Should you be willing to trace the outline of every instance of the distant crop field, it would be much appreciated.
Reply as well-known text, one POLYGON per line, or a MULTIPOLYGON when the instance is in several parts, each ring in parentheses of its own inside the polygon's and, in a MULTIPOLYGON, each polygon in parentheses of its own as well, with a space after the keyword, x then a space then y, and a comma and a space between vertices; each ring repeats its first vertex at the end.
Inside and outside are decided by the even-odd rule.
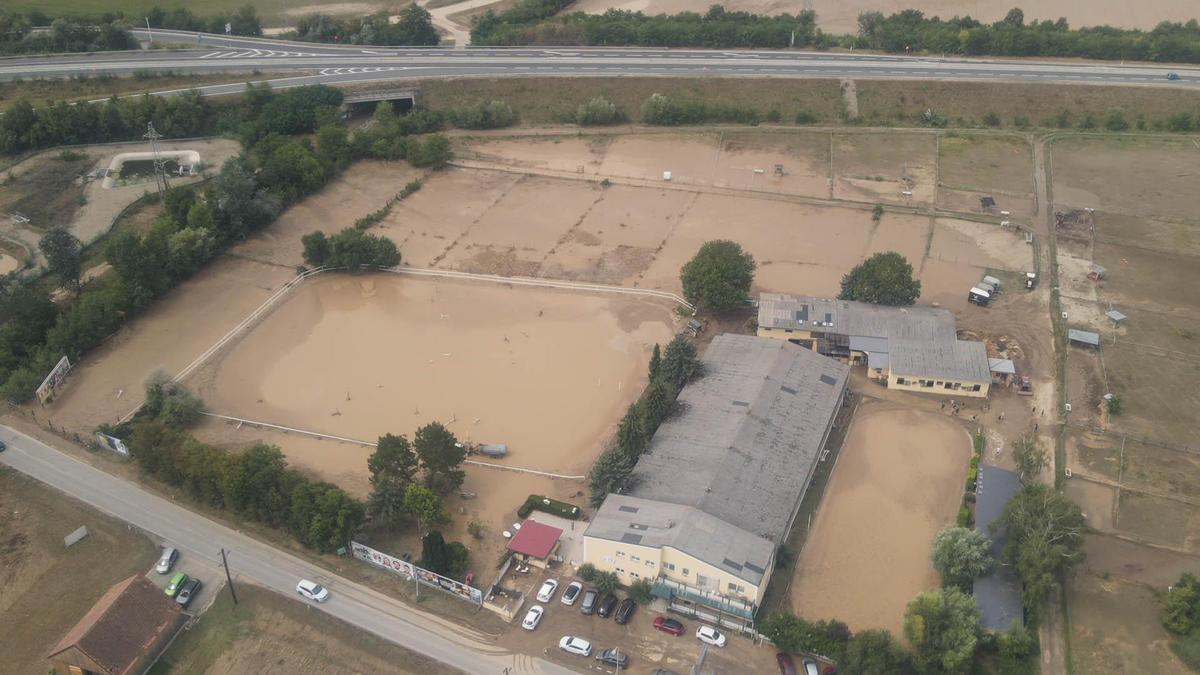
POLYGON ((315 12, 334 14, 365 14, 386 7, 389 3, 377 2, 340 2, 333 0, 280 0, 272 2, 247 2, 243 0, 206 0, 203 4, 182 0, 9 0, 4 3, 5 10, 24 11, 39 9, 50 16, 85 15, 96 15, 108 12, 122 12, 132 20, 143 16, 156 6, 168 10, 184 7, 201 16, 234 11, 247 4, 253 4, 266 25, 291 25, 296 17, 315 12))

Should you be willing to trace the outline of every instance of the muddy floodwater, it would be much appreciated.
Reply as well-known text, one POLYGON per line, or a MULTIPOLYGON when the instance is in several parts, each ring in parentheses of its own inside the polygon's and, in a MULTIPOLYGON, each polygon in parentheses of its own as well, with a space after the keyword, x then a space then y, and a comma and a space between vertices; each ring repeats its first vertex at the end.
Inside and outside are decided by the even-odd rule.
MULTIPOLYGON (((211 411, 371 441, 383 433, 411 434, 419 426, 435 420, 446 424, 459 438, 484 443, 505 443, 511 448, 506 463, 561 473, 584 474, 622 410, 644 387, 646 365, 653 345, 671 339, 675 318, 669 302, 546 289, 514 288, 490 283, 431 281, 391 275, 352 276, 331 275, 310 280, 193 380, 211 411)), ((312 453, 304 459, 314 470, 340 474, 341 453, 312 453)))

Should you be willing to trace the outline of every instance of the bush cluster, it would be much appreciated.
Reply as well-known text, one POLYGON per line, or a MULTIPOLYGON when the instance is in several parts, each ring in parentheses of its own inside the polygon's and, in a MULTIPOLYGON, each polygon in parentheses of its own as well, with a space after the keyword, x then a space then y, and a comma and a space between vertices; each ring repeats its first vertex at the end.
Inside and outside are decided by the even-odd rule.
POLYGON ((451 110, 448 115, 451 123, 456 127, 468 129, 491 129, 508 127, 516 123, 517 116, 513 109, 507 103, 497 100, 489 101, 451 110))
POLYGON ((641 120, 644 124, 670 126, 716 122, 752 124, 758 124, 762 119, 760 112, 752 107, 719 103, 706 103, 695 101, 679 101, 660 93, 655 93, 645 99, 641 105, 641 120))
POLYGON ((344 268, 348 271, 394 267, 400 263, 400 254, 394 242, 387 238, 370 234, 359 228, 349 227, 334 235, 327 237, 323 231, 318 230, 302 237, 304 262, 316 267, 344 268))
POLYGON ((61 18, 52 20, 41 12, 36 10, 25 14, 17 12, 0 12, 0 55, 130 50, 139 48, 138 42, 128 30, 128 24, 119 18, 110 16, 93 22, 61 18), (37 32, 34 28, 48 28, 37 32))
POLYGON ((598 126, 616 124, 626 121, 626 116, 616 105, 601 97, 596 97, 578 107, 575 116, 575 122, 581 126, 598 126))

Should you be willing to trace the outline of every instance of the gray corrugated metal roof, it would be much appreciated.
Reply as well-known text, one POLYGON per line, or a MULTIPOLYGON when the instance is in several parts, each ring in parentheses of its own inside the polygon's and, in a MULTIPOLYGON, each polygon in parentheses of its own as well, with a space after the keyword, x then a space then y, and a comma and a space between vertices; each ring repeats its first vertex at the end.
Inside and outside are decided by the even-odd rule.
POLYGON ((952 341, 934 341, 892 340, 890 354, 891 372, 898 376, 924 378, 938 378, 983 383, 991 381, 986 348, 982 342, 956 340, 952 341))
POLYGON ((955 319, 948 310, 926 306, 890 307, 858 302, 769 293, 762 293, 759 297, 758 324, 767 328, 812 330, 850 336, 911 339, 916 340, 955 339, 955 319))
MULTIPOLYGON (((986 630, 1005 631, 1016 621, 1021 621, 1023 617, 1020 580, 1011 566, 998 564, 992 573, 975 581, 974 594, 981 613, 981 623, 986 630)), ((1006 542, 1003 533, 992 533, 992 526, 1000 517, 1009 500, 1022 489, 1018 474, 993 466, 981 464, 976 501, 976 529, 991 537, 991 553, 999 562, 1006 542)))
POLYGON ((703 355, 703 377, 685 386, 678 399, 681 412, 662 423, 633 472, 630 493, 636 497, 692 506, 747 531, 781 542, 812 474, 832 420, 841 404, 849 370, 846 365, 785 341, 741 335, 718 335, 703 355))
POLYGON ((1094 346, 1100 346, 1100 337, 1098 333, 1074 329, 1069 329, 1068 334, 1069 340, 1073 342, 1078 342, 1094 346))
POLYGON ((988 360, 989 369, 992 373, 1005 374, 1015 374, 1015 365, 1011 359, 990 358, 988 360))
POLYGON ((849 349, 853 351, 863 351, 871 353, 883 353, 885 354, 889 352, 889 342, 887 338, 883 337, 875 337, 853 336, 849 336, 849 349))
POLYGON ((1106 316, 1115 323, 1119 323, 1128 317, 1123 313, 1118 310, 1114 309, 1106 312, 1106 316))
POLYGON ((724 570, 754 585, 758 585, 773 564, 775 545, 770 541, 690 506, 675 504, 623 495, 610 494, 589 524, 584 536, 637 544, 653 548, 670 547, 724 570))
POLYGON ((890 359, 889 354, 877 352, 868 352, 868 368, 875 369, 890 369, 890 359))

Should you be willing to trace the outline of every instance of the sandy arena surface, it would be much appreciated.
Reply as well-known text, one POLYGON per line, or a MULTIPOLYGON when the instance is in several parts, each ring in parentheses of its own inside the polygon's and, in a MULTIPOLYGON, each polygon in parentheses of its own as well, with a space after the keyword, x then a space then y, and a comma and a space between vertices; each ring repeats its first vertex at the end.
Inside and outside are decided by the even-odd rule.
POLYGON ((928 551, 935 534, 955 519, 970 457, 970 438, 963 428, 946 416, 916 411, 867 399, 856 414, 796 570, 791 591, 792 608, 808 619, 842 619, 855 631, 880 627, 900 635, 905 605, 920 592, 940 584, 928 551))
MULTIPOLYGON (((1150 29, 1163 20, 1184 22, 1197 16, 1197 8, 1192 0, 1150 0, 1146 3, 1132 4, 1124 0, 1042 0, 1036 3, 998 2, 982 0, 814 0, 810 5, 817 13, 818 26, 826 32, 856 33, 858 16, 863 12, 874 11, 890 14, 907 9, 918 9, 930 16, 950 17, 968 15, 985 23, 991 23, 1003 18, 1012 6, 1022 6, 1027 22, 1034 20, 1055 20, 1065 16, 1072 27, 1104 25, 1150 29)), ((689 11, 703 14, 710 5, 706 0, 581 0, 571 6, 570 10, 601 14, 611 8, 656 14, 689 11)), ((806 8, 804 0, 728 0, 723 3, 727 11, 745 11, 762 14, 798 13, 806 8)))
POLYGON ((20 261, 13 257, 0 252, 0 275, 6 274, 10 272, 14 271, 20 267, 20 261))
MULTIPOLYGON (((643 387, 645 366, 654 343, 667 343, 672 336, 673 308, 666 302, 470 282, 437 281, 387 275, 345 277, 330 275, 305 283, 238 342, 188 380, 214 412, 371 441, 385 433, 411 434, 417 427, 434 420, 443 422, 461 439, 509 444, 510 454, 505 463, 567 474, 584 474, 621 411, 643 387)), ((338 471, 318 461, 324 471, 338 471)))

